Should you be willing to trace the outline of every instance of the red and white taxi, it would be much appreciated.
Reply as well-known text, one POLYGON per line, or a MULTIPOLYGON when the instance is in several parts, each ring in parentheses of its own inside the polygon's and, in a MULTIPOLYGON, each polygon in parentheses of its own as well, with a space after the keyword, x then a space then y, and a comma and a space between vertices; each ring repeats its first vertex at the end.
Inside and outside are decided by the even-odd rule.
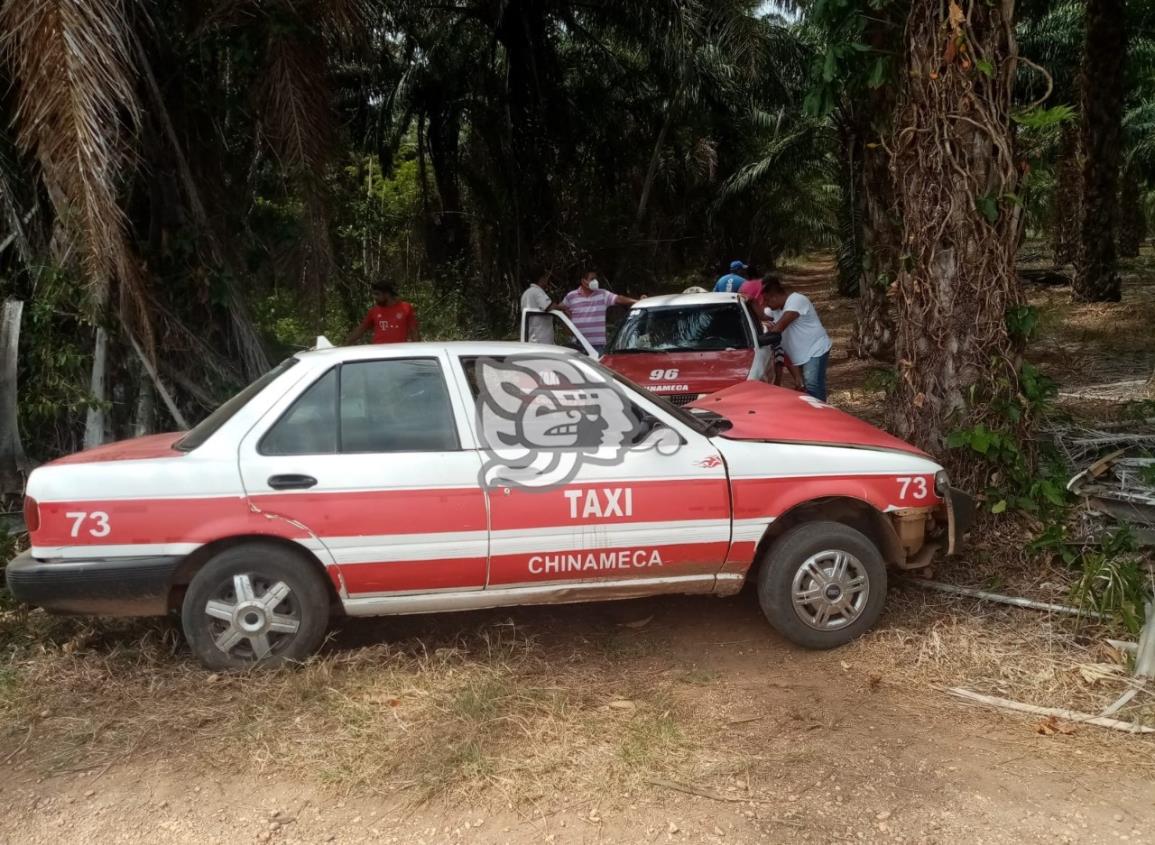
POLYGON ((152 436, 98 447, 39 467, 28 480, 25 512, 32 546, 7 566, 7 584, 15 598, 51 611, 121 616, 178 613, 192 650, 205 665, 219 669, 302 660, 318 647, 333 615, 366 616, 623 598, 665 593, 732 595, 752 578, 768 620, 786 637, 809 648, 835 647, 870 629, 882 611, 889 565, 913 569, 955 549, 970 512, 969 498, 950 490, 941 466, 919 450, 847 414, 792 391, 748 381, 702 400, 692 412, 657 398, 580 354, 557 350, 558 365, 608 387, 569 392, 583 402, 595 393, 616 397, 612 413, 548 407, 549 398, 494 386, 510 413, 480 407, 479 361, 517 362, 543 347, 516 343, 418 343, 314 350, 291 358, 234 397, 188 433, 152 436), (538 438, 532 457, 548 469, 568 468, 548 486, 538 490, 486 473, 495 458, 484 437, 487 415, 538 438), (600 431, 628 417, 631 432, 612 455, 564 447, 573 429, 600 431))
MULTIPOLYGON (((654 296, 639 301, 629 309, 600 358, 601 363, 638 384, 678 405, 685 405, 703 396, 744 381, 764 379, 773 351, 759 340, 763 335, 761 324, 748 300, 736 293, 714 293, 708 292, 654 296)), ((558 312, 527 312, 530 320, 552 320, 560 337, 575 340, 589 356, 598 357, 566 316, 558 312)), ((522 340, 529 338, 529 330, 524 318, 522 340)))

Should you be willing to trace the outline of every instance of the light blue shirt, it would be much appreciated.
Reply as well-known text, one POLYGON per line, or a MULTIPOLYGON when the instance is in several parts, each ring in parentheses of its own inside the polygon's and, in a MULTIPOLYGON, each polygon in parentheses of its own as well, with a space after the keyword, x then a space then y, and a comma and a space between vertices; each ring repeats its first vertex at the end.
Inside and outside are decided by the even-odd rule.
POLYGON ((714 287, 714 292, 736 292, 746 280, 741 276, 735 273, 729 273, 719 278, 714 287))

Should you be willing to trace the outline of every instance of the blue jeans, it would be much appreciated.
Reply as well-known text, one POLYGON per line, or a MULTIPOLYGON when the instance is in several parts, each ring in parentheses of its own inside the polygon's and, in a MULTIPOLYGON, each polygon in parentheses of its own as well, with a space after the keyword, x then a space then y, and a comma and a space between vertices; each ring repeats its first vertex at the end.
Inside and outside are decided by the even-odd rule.
POLYGON ((820 356, 811 358, 800 366, 802 372, 806 393, 824 403, 827 399, 827 370, 830 351, 820 356))

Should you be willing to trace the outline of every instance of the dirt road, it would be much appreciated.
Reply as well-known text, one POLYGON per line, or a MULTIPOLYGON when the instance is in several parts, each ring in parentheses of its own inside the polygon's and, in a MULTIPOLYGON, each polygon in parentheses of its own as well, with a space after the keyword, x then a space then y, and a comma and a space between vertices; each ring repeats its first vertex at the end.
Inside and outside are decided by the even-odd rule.
MULTIPOLYGON (((1073 734, 1040 735, 1031 720, 967 708, 933 689, 896 683, 878 656, 896 632, 923 611, 919 598, 900 594, 879 635, 835 653, 799 652, 768 631, 752 598, 663 600, 437 617, 407 623, 408 631, 433 644, 450 628, 517 627, 564 683, 598 687, 587 705, 611 726, 640 724, 602 769, 581 748, 613 730, 586 731, 581 712, 569 715, 576 737, 563 730, 550 741, 573 744, 553 768, 530 777, 506 764, 534 748, 503 754, 466 789, 419 796, 392 774, 354 786, 333 781, 320 765, 286 768, 262 741, 237 732, 238 754, 223 753, 220 764, 178 751, 182 742, 195 744, 203 728, 190 710, 160 736, 103 765, 79 763, 80 773, 49 773, 42 753, 10 736, 0 751, 7 810, 0 824, 2 842, 544 842, 561 843, 863 841, 960 842, 1155 842, 1155 787, 1151 742, 1081 728, 1073 734), (632 752, 643 764, 623 779, 620 762, 632 752)), ((398 637, 405 625, 357 622, 348 624, 326 659, 337 660, 373 641, 398 637)), ((299 731, 293 701, 279 701, 286 732, 299 731)), ((143 700, 125 704, 148 713, 147 688, 143 700)), ((318 758, 348 755, 333 746, 318 758)))

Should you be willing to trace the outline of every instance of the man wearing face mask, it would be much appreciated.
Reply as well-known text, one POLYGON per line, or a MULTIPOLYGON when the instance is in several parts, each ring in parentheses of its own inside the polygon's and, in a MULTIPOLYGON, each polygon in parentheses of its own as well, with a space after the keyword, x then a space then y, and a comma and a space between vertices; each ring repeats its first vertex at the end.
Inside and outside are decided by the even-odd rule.
POLYGON ((575 326, 600 355, 604 350, 607 342, 606 329, 606 312, 612 304, 631 305, 638 301, 601 288, 595 270, 586 270, 579 279, 579 287, 566 295, 562 303, 563 307, 569 314, 575 326))

